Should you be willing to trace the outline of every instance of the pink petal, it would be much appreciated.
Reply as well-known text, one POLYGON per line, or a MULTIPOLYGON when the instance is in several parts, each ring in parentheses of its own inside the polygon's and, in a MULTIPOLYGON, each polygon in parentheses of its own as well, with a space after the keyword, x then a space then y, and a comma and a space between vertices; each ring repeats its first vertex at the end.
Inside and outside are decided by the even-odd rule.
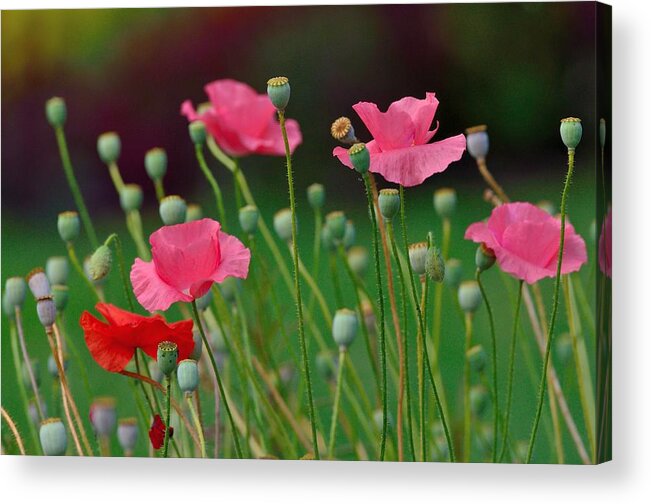
POLYGON ((435 97, 435 93, 428 92, 425 99, 419 99, 412 97, 406 97, 391 104, 387 113, 394 111, 406 113, 411 119, 413 126, 414 137, 412 142, 416 145, 421 145, 427 143, 433 136, 436 131, 428 132, 434 118, 439 102, 435 97))
POLYGON ((464 237, 465 239, 469 239, 476 243, 484 243, 488 247, 493 250, 500 247, 493 234, 486 223, 482 222, 478 222, 470 225, 466 230, 464 237))
MULTIPOLYGON (((581 266, 587 262, 587 252, 585 243, 581 236, 575 233, 572 228, 566 225, 566 232, 563 257, 563 261, 561 269, 562 274, 567 274, 578 271, 580 270, 581 266)), ((554 268, 557 266, 554 262, 554 268)))
POLYGON ((408 113, 396 108, 392 109, 391 107, 384 113, 380 112, 376 104, 367 102, 360 102, 352 106, 362 120, 382 151, 386 151, 405 148, 413 145, 415 136, 414 127, 412 120, 408 113))
MULTIPOLYGON (((348 153, 348 149, 341 147, 335 147, 333 150, 333 156, 338 158, 341 163, 350 168, 354 169, 349 157, 348 153)), ((380 151, 375 140, 371 140, 371 141, 365 144, 371 155, 371 160, 373 157, 373 155, 379 153, 380 151)), ((373 171, 372 168, 372 163, 371 166, 371 171, 373 171)))
POLYGON ((244 246, 241 241, 235 237, 222 232, 219 236, 219 244, 221 252, 221 262, 216 271, 211 278, 215 282, 221 282, 227 277, 231 276, 244 279, 247 279, 251 254, 249 249, 244 246))
POLYGON ((163 311, 168 309, 171 304, 178 301, 191 302, 193 297, 184 294, 163 281, 158 275, 153 261, 149 262, 145 262, 137 257, 131 269, 130 277, 134 292, 138 301, 147 311, 152 312, 159 310, 163 311))

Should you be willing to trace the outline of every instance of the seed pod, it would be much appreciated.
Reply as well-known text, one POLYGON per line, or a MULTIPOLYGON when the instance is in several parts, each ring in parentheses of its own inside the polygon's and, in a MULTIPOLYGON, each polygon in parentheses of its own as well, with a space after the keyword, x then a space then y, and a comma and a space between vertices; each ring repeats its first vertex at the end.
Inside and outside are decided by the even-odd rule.
POLYGON ((67 283, 69 272, 69 263, 67 257, 62 256, 49 257, 46 263, 45 272, 51 285, 67 285, 67 283))
POLYGON ((120 138, 116 132, 107 132, 99 135, 97 142, 97 148, 100 159, 108 165, 117 161, 121 152, 121 142, 120 138))
POLYGON ((426 257, 425 266, 426 272, 430 279, 439 283, 444 281, 446 272, 445 265, 440 249, 436 245, 428 248, 426 257))
POLYGON ((258 230, 259 213, 258 209, 252 205, 247 205, 239 209, 238 217, 240 225, 243 231, 247 234, 253 234, 258 230))
POLYGON ((487 156, 489 149, 489 139, 486 125, 480 125, 466 129, 466 137, 467 149, 471 156, 477 160, 483 159, 487 156))
POLYGON ((143 201, 143 193, 141 187, 136 184, 125 184, 120 192, 120 202, 122 209, 126 212, 137 210, 141 208, 143 201))
POLYGON ((308 201, 310 205, 313 209, 322 208, 325 202, 325 189, 323 185, 318 183, 314 183, 307 187, 307 195, 308 201))
POLYGON ((25 280, 21 277, 9 277, 5 284, 5 291, 3 299, 12 314, 14 311, 15 307, 22 307, 25 300, 27 287, 25 280))
POLYGON ((51 295, 51 289, 49 281, 43 269, 41 268, 35 268, 27 275, 26 279, 30 289, 35 298, 46 297, 51 295))
POLYGON ((388 222, 392 221, 397 214, 400 208, 400 198, 398 190, 394 189, 381 189, 378 198, 378 204, 383 218, 388 222))
POLYGON ((158 344, 157 355, 157 363, 160 370, 164 375, 169 377, 176 368, 178 357, 178 347, 176 343, 168 341, 165 341, 158 344))
POLYGON ((286 77, 275 77, 267 80, 267 93, 272 103, 278 111, 284 111, 288 104, 291 92, 289 81, 286 77))
POLYGON ((458 299, 460 307, 464 312, 473 313, 478 309, 481 303, 482 299, 481 291, 477 282, 473 280, 469 281, 465 281, 460 284, 458 292, 458 299))
POLYGON ((363 143, 357 143, 350 147, 348 151, 350 160, 353 165, 354 169, 359 173, 364 174, 368 172, 370 167, 370 154, 365 144, 363 143))
POLYGON ((177 369, 177 378, 179 386, 184 393, 188 394, 194 392, 198 388, 199 382, 199 375, 197 363, 195 360, 187 359, 180 362, 177 369))
POLYGON ((462 262, 455 258, 449 258, 445 263, 445 273, 444 282, 450 287, 456 290, 459 287, 463 274, 462 262))
POLYGON ((56 320, 56 307, 54 302, 52 296, 45 296, 37 299, 37 312, 40 323, 46 328, 51 328, 56 320))
POLYGON ((274 220, 273 222, 275 230, 280 239, 286 242, 290 242, 292 239, 292 216, 290 208, 285 208, 278 211, 274 216, 274 220))
POLYGON ((45 110, 47 119, 49 124, 54 127, 60 127, 65 124, 67 117, 67 108, 64 99, 60 97, 53 97, 46 101, 45 110))
POLYGON ((332 332, 335 343, 340 347, 348 348, 354 340, 358 329, 359 323, 357 315, 354 311, 344 308, 336 311, 333 320, 332 332))
POLYGON ((48 418, 41 423, 39 434, 41 444, 44 454, 48 456, 60 456, 65 454, 67 446, 67 436, 65 428, 63 424, 59 418, 48 418))
POLYGON ((108 437, 112 435, 115 430, 117 420, 117 416, 115 399, 111 397, 101 397, 94 400, 90 407, 90 420, 93 427, 98 436, 108 437))
POLYGON ((361 277, 364 276, 368 268, 369 262, 369 256, 368 252, 366 248, 361 246, 355 246, 351 247, 347 254, 348 263, 350 267, 354 273, 361 277))
POLYGON ((560 130, 560 134, 563 142, 568 149, 569 150, 574 150, 580 142, 582 137, 582 130, 581 119, 573 117, 569 117, 561 120, 560 130))
POLYGON ((346 218, 344 213, 340 211, 334 211, 327 214, 325 219, 325 223, 329 230, 332 238, 337 243, 341 242, 344 237, 346 229, 346 218))
POLYGON ((332 123, 330 130, 331 134, 334 139, 339 141, 345 144, 352 144, 356 142, 356 138, 354 129, 351 122, 349 118, 341 116, 332 123))
POLYGON ((475 258, 475 262, 477 267, 479 271, 484 271, 490 268, 494 265, 496 261, 496 257, 494 252, 483 243, 481 243, 478 247, 476 251, 475 258))
POLYGON ((126 455, 130 455, 137 443, 138 437, 138 427, 136 418, 126 418, 118 420, 117 436, 119 444, 124 451, 126 455))
POLYGON ((450 219, 454 214, 456 209, 457 199, 457 195, 455 190, 451 188, 441 188, 434 192, 433 202, 436 213, 443 219, 450 219))
POLYGON ((192 142, 196 145, 203 145, 206 141, 207 136, 205 124, 199 120, 195 120, 189 124, 188 129, 192 142))
POLYGON ((410 244, 408 252, 410 264, 414 273, 419 276, 424 274, 426 270, 426 263, 428 246, 427 242, 417 242, 419 243, 410 244))
POLYGON ((74 211, 67 211, 61 213, 58 215, 57 226, 60 237, 65 242, 72 242, 80 235, 80 221, 78 213, 74 211))
POLYGON ((184 199, 177 195, 165 196, 160 202, 159 207, 159 213, 162 220, 165 225, 172 225, 184 223, 186 221, 187 205, 184 199))
POLYGON ((160 148, 153 148, 146 152, 144 163, 146 171, 151 180, 159 180, 163 178, 167 171, 168 159, 165 149, 160 148))

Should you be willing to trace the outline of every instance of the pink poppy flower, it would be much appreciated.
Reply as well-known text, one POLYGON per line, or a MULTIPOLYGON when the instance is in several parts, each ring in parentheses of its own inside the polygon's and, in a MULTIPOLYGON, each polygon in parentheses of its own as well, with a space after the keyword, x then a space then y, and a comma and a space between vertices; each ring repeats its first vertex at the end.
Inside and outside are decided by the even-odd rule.
MULTIPOLYGON (((210 107, 200 113, 196 111, 190 100, 184 101, 181 106, 181 112, 189 121, 200 120, 204 122, 208 131, 222 150, 232 156, 242 156, 254 154, 281 156, 285 155, 284 145, 279 123, 276 119, 276 109, 266 94, 259 94, 247 84, 230 79, 224 79, 211 82, 204 87, 210 101, 210 107)), ((286 127, 291 152, 302 143, 302 136, 298 122, 287 118, 286 127)))
POLYGON ((220 283, 227 277, 247 278, 251 252, 236 238, 221 231, 220 223, 208 218, 171 226, 163 226, 152 234, 149 241, 152 247, 152 261, 146 262, 137 257, 132 267, 130 277, 134 292, 140 304, 149 311, 166 310, 174 301, 190 302, 204 295, 214 282, 220 283))
POLYGON ((599 240, 598 255, 600 269, 604 275, 610 278, 612 277, 612 208, 609 208, 608 212, 603 223, 599 240))
MULTIPOLYGON (((381 174, 386 180, 408 187, 418 185, 433 174, 442 172, 453 162, 460 159, 466 147, 466 137, 462 134, 436 142, 430 143, 438 128, 438 123, 434 130, 429 131, 439 103, 434 93, 426 93, 425 99, 406 97, 391 104, 386 112, 381 112, 375 103, 360 102, 352 106, 374 138, 366 144, 371 156, 370 172, 381 174)), ((332 153, 346 166, 353 168, 346 149, 337 146, 332 153)))
MULTIPOLYGON (((464 237, 478 243, 483 243, 495 253, 497 261, 502 270, 517 278, 532 284, 545 277, 555 277, 560 243, 560 219, 556 218, 534 205, 524 202, 518 202, 501 205, 494 209, 487 222, 479 222, 469 225, 464 237)), ((588 259, 584 240, 577 234, 571 224, 566 220, 563 258, 561 270, 563 275, 577 271, 588 259)))

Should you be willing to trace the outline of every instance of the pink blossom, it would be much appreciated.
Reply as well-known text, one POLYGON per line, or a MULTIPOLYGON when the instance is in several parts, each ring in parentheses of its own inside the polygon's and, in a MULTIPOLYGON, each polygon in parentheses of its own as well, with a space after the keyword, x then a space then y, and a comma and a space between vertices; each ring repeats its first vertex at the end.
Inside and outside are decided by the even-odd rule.
POLYGON ((610 207, 602 225, 601 233, 599 238, 598 257, 600 269, 604 275, 610 278, 612 277, 612 210, 610 207))
POLYGON ((221 231, 221 224, 208 218, 171 226, 163 226, 152 234, 149 241, 152 247, 152 261, 146 262, 137 258, 132 266, 130 276, 135 295, 141 305, 150 312, 165 310, 173 303, 179 301, 190 302, 204 295, 214 282, 220 283, 227 277, 247 278, 251 252, 236 238, 221 231))
MULTIPOLYGON (((381 112, 375 103, 359 102, 353 107, 373 137, 366 145, 371 155, 370 171, 381 174, 386 180, 408 187, 418 185, 434 174, 444 171, 451 163, 460 159, 466 147, 466 140, 463 134, 432 143, 428 143, 434 136, 438 128, 438 123, 434 130, 429 131, 439 103, 434 93, 426 93, 425 99, 406 97, 391 104, 386 112, 381 112)), ((332 153, 345 165, 353 168, 346 149, 337 146, 332 153)))
MULTIPOLYGON (((201 120, 222 150, 232 156, 242 156, 254 154, 281 156, 285 155, 283 140, 279 123, 276 119, 276 110, 266 94, 259 94, 247 84, 230 79, 212 81, 204 87, 210 101, 210 107, 200 113, 196 111, 190 100, 184 101, 181 106, 181 114, 186 116, 189 121, 201 120)), ((302 142, 302 135, 297 121, 287 118, 286 127, 291 152, 302 142)))
MULTIPOLYGON (((495 253, 497 262, 502 270, 528 283, 532 284, 545 277, 555 277, 560 243, 560 219, 556 218, 534 205, 524 202, 516 202, 502 205, 494 209, 487 222, 479 222, 469 225, 464 237, 478 243, 483 243, 495 253)), ((587 256, 585 242, 575 231, 571 224, 566 220, 563 258, 561 270, 562 275, 577 271, 587 260, 587 256)))

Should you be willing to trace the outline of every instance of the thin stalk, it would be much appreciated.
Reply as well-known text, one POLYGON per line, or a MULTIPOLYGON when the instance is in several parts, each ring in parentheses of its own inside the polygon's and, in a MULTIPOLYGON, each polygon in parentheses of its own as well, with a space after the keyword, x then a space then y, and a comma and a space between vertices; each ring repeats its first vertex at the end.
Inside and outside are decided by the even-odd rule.
MULTIPOLYGON (((427 428, 426 418, 427 410, 424 381, 425 368, 422 356, 421 358, 419 373, 422 382, 419 400, 421 411, 420 410, 421 418, 421 458, 423 462, 427 461, 427 442, 425 432, 427 428)), ((421 279, 421 306, 420 310, 424 315, 427 304, 428 284, 424 275, 421 279)), ((425 334, 419 330, 418 333, 419 337, 418 340, 422 346, 426 345, 425 334)), ((426 327, 426 320, 423 320, 422 327, 426 327)))
POLYGON ((341 287, 339 281, 339 275, 336 257, 336 254, 333 252, 329 252, 329 260, 330 274, 333 286, 335 296, 335 300, 336 308, 338 309, 344 306, 343 293, 342 295, 341 287))
POLYGON ((159 178, 154 180, 154 186, 157 199, 160 202, 165 196, 165 192, 163 184, 162 178, 159 178))
POLYGON ((16 441, 19 450, 21 455, 26 455, 24 444, 19 432, 17 428, 15 423, 11 417, 3 407, 0 407, 0 412, 2 417, 5 421, 9 427, 16 441))
POLYGON ((186 397, 191 416, 195 426, 200 443, 200 448, 201 458, 206 458, 206 447, 201 420, 193 403, 192 396, 190 393, 186 397))
POLYGON ((534 418, 526 460, 526 464, 530 462, 532 455, 543 406, 548 364, 550 359, 555 324, 558 310, 562 263, 564 252, 566 211, 567 199, 573 175, 575 150, 573 149, 568 149, 568 169, 561 200, 561 221, 560 238, 558 256, 551 315, 550 320, 547 337, 542 371, 538 395, 536 413, 534 418))
MULTIPOLYGON (((434 310, 432 322, 432 329, 434 348, 434 354, 433 358, 435 370, 438 370, 439 365, 438 358, 440 345, 442 312, 443 282, 438 282, 435 288, 434 305, 434 310)), ((443 222, 442 255, 444 260, 448 260, 451 229, 450 220, 444 217, 443 222)))
POLYGON ((331 421, 328 449, 328 458, 333 459, 338 414, 341 395, 342 386, 344 378, 344 373, 346 354, 346 348, 342 346, 339 351, 339 357, 337 378, 335 395, 331 421))
POLYGON ((166 388, 165 421, 165 430, 164 437, 163 454, 163 458, 168 458, 169 437, 169 433, 171 410, 171 386, 173 373, 165 376, 166 384, 166 388))
MULTIPOLYGON (((42 409, 41 397, 39 392, 39 388, 37 383, 31 363, 31 360, 27 348, 23 330, 21 309, 19 306, 15 306, 14 314, 16 327, 24 364, 27 371, 35 398, 36 406, 40 421, 45 419, 42 409)), ((22 384, 22 377, 20 380, 22 384)))
POLYGON ((112 233, 105 241, 105 245, 109 246, 114 243, 118 260, 119 271, 124 294, 128 304, 130 311, 135 312, 135 306, 132 298, 130 294, 131 291, 129 282, 126 271, 126 264, 125 264, 122 246, 119 237, 116 233, 112 233))
POLYGON ((76 205, 92 246, 95 250, 99 245, 98 238, 75 176, 68 149, 64 130, 62 125, 54 128, 61 160, 68 184, 73 195, 76 205))
POLYGON ((207 164, 205 158, 203 151, 203 144, 195 144, 195 154, 200 168, 211 187, 215 198, 216 206, 220 221, 224 230, 227 230, 226 214, 225 212, 222 193, 221 189, 216 179, 207 164))
POLYGON ((239 158, 235 157, 233 158, 234 168, 233 173, 235 198, 238 209, 242 207, 243 205, 242 195, 242 191, 236 181, 240 174, 239 158))
POLYGON ((68 255, 72 264, 74 268, 93 294, 95 298, 95 302, 99 302, 101 299, 96 287, 90 280, 85 273, 81 264, 77 256, 72 242, 67 242, 67 247, 68 255))
MULTIPOLYGON (((322 214, 320 208, 314 208, 314 233, 313 258, 312 277, 318 279, 319 273, 321 249, 321 235, 323 224, 322 214)), ((312 311, 315 299, 314 295, 312 292, 308 304, 308 311, 312 311)))
POLYGON ((471 456, 471 414, 470 391, 470 368, 468 356, 468 352, 471 346, 473 319, 471 311, 465 314, 465 340, 464 363, 464 383, 463 387, 464 409, 464 462, 470 462, 471 456))

